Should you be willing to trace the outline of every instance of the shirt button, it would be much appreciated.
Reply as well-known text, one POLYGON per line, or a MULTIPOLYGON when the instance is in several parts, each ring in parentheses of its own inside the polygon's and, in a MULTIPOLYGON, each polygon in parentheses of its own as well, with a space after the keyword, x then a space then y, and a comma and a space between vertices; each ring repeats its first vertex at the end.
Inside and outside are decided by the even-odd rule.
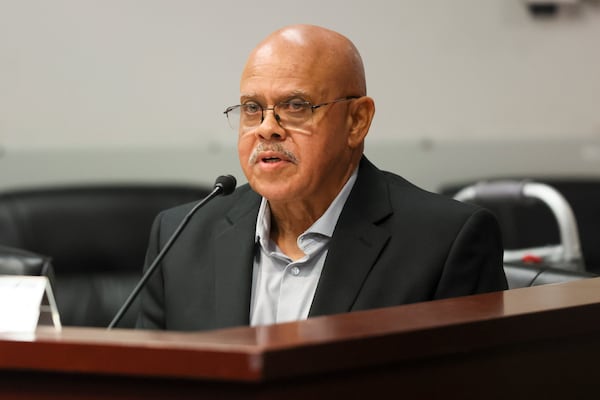
POLYGON ((292 267, 290 271, 294 276, 298 276, 300 273, 300 268, 296 266, 292 267))

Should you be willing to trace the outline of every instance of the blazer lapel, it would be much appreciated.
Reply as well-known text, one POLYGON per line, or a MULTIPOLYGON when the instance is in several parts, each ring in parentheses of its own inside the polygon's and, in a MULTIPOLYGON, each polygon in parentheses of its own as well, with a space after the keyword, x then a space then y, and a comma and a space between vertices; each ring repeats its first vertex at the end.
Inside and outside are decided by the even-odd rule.
POLYGON ((309 315, 314 316, 346 312, 350 311, 364 281, 368 275, 378 256, 389 239, 391 233, 377 224, 392 213, 388 192, 387 184, 382 177, 382 173, 363 156, 359 169, 358 177, 354 187, 339 218, 328 252, 309 315))
POLYGON ((255 227, 260 198, 256 193, 249 191, 237 201, 238 206, 234 207, 227 215, 222 229, 217 232, 214 242, 215 266, 215 296, 217 327, 229 327, 249 324, 250 301, 251 293, 255 227))

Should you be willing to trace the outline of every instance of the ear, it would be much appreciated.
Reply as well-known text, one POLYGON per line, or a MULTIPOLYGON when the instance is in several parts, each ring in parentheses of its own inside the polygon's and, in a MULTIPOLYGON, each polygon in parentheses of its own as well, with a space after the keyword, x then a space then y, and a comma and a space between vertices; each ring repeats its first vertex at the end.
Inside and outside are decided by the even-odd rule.
POLYGON ((373 99, 367 96, 364 96, 352 101, 350 105, 350 111, 348 115, 349 130, 348 135, 348 145, 352 148, 356 148, 362 145, 369 130, 375 111, 375 107, 373 99))

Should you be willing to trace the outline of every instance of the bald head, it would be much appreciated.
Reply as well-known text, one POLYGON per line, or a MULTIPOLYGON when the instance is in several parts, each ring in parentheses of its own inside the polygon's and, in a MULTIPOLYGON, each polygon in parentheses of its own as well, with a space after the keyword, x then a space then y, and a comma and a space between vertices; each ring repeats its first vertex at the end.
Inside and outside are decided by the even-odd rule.
POLYGON ((365 139, 375 111, 373 99, 367 96, 363 63, 355 46, 344 36, 327 29, 311 25, 292 25, 274 32, 261 42, 251 53, 243 71, 240 84, 240 106, 245 114, 238 114, 239 121, 238 152, 242 167, 251 187, 269 201, 272 214, 281 222, 286 214, 309 216, 301 224, 301 233, 324 212, 357 168, 363 153, 365 139), (303 212, 294 211, 296 207, 303 212))
POLYGON ((366 85, 364 67, 360 54, 352 42, 344 36, 336 32, 315 25, 290 25, 274 32, 262 41, 250 54, 242 75, 242 81, 246 78, 251 77, 257 68, 267 65, 279 64, 281 69, 288 69, 291 74, 295 71, 309 71, 311 76, 320 83, 328 87, 330 92, 340 92, 334 95, 345 95, 362 96, 366 95, 366 85))

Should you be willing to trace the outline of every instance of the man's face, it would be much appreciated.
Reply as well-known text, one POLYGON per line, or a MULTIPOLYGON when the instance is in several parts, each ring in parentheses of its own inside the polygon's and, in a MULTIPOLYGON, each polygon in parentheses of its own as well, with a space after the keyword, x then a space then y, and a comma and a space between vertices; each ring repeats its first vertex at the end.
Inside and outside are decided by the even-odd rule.
MULTIPOLYGON (((349 126, 348 113, 349 102, 341 102, 315 109, 308 124, 301 129, 281 127, 272 110, 264 111, 264 121, 258 126, 248 129, 241 127, 239 132, 238 149, 241 166, 252 188, 272 202, 307 201, 331 201, 331 195, 339 191, 347 179, 351 153, 347 139, 349 126)), ((242 75, 241 86, 241 105, 250 102, 259 104, 264 108, 292 100, 307 101, 313 104, 327 102, 349 95, 335 83, 334 74, 323 61, 309 51, 291 50, 275 46, 264 46, 252 55, 242 75)))

